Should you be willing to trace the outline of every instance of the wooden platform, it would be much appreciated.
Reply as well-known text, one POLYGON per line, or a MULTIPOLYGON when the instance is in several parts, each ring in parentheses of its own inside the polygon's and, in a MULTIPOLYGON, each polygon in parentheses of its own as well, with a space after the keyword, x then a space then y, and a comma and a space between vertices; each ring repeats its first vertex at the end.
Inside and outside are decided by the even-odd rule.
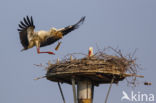
POLYGON ((99 84, 103 84, 110 83, 113 77, 114 79, 114 83, 118 83, 118 82, 123 80, 125 77, 132 76, 142 77, 144 76, 140 76, 131 74, 121 74, 120 72, 116 71, 106 71, 97 69, 95 70, 80 70, 72 72, 57 72, 55 73, 47 72, 46 76, 48 80, 56 82, 60 81, 59 82, 71 84, 71 78, 75 78, 76 82, 77 85, 77 81, 83 79, 88 79, 92 81, 94 85, 98 86, 99 84))

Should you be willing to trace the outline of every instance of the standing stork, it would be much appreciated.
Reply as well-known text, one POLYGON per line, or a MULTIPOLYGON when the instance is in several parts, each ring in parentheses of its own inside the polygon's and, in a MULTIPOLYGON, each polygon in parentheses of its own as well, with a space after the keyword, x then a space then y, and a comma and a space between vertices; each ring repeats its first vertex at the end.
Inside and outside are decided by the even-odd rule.
POLYGON ((65 27, 60 29, 52 28, 48 31, 41 30, 36 32, 35 30, 34 32, 35 27, 32 16, 30 17, 27 16, 23 18, 23 21, 20 21, 19 28, 19 30, 18 28, 21 43, 24 48, 23 47, 22 51, 25 50, 26 50, 35 46, 37 47, 37 52, 38 54, 43 53, 53 54, 54 56, 54 53, 50 51, 45 52, 41 52, 40 49, 40 47, 43 47, 54 43, 58 40, 62 38, 62 37, 66 35, 70 32, 76 29, 82 24, 83 24, 84 20, 85 20, 85 16, 80 19, 76 24, 65 27))

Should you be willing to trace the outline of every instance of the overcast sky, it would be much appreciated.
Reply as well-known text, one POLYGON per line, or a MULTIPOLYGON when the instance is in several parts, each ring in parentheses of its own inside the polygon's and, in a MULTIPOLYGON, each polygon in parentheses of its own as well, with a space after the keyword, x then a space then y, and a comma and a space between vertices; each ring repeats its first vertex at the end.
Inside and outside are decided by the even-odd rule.
MULTIPOLYGON (((138 79, 138 84, 136 88, 127 87, 126 81, 121 81, 118 85, 114 84, 111 91, 108 101, 108 103, 122 103, 121 99, 123 90, 130 94, 132 90, 136 93, 138 92, 145 93, 149 93, 156 94, 155 88, 156 86, 155 76, 156 70, 155 66, 156 60, 156 45, 156 1, 154 0, 1 0, 0 3, 0 72, 0 103, 62 103, 62 99, 57 86, 57 83, 51 82, 45 79, 37 80, 38 81, 32 80, 37 77, 42 76, 47 72, 43 68, 39 68, 33 65, 36 64, 46 64, 49 60, 52 61, 56 60, 56 58, 63 58, 66 54, 70 53, 77 52, 87 53, 89 46, 96 48, 96 43, 101 48, 111 46, 115 48, 118 47, 122 50, 124 54, 133 52, 137 48, 136 56, 137 58, 137 63, 142 65, 140 66, 145 68, 138 73, 146 77, 142 79, 138 79), (35 48, 23 52, 19 52, 22 48, 17 30, 19 21, 26 15, 33 16, 35 25, 36 25, 36 30, 48 30, 52 27, 61 28, 66 26, 77 22, 82 16, 86 16, 86 20, 84 24, 78 29, 70 33, 70 34, 63 38, 61 47, 57 52, 53 50, 57 44, 54 44, 43 48, 40 50, 45 51, 50 50, 55 52, 57 54, 55 56, 44 54, 38 55, 35 48), (144 86, 143 83, 145 81, 152 82, 152 86, 144 86)), ((108 85, 101 85, 95 88, 94 103, 103 103, 108 89, 108 85)), ((72 89, 71 85, 63 84, 63 89, 67 103, 73 103, 72 89)))

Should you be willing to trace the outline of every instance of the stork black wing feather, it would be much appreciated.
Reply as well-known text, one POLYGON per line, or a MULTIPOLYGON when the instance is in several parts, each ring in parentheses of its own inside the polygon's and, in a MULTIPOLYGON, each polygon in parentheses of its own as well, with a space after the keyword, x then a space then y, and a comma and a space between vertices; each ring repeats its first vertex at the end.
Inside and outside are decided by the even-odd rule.
POLYGON ((20 29, 17 29, 19 32, 23 30, 20 29))
POLYGON ((28 16, 27 15, 27 20, 29 24, 30 26, 31 24, 31 22, 28 16))
POLYGON ((20 41, 24 48, 24 49, 28 49, 27 48, 29 44, 27 36, 27 31, 25 30, 26 31, 21 31, 19 32, 20 36, 19 34, 20 38, 20 41))
POLYGON ((30 25, 29 24, 26 19, 25 16, 23 19, 26 25, 30 25))
POLYGON ((81 18, 76 24, 69 26, 68 26, 61 30, 61 32, 63 33, 63 37, 64 36, 70 32, 78 28, 79 28, 80 25, 83 24, 84 20, 85 20, 85 16, 81 18))
POLYGON ((34 25, 32 15, 31 17, 31 25, 33 25, 35 29, 35 26, 34 25))
POLYGON ((20 20, 21 25, 25 27, 28 25, 25 24, 21 21, 20 20))
POLYGON ((25 27, 19 24, 19 27, 22 29, 26 28, 25 27))
POLYGON ((35 26, 33 24, 33 20, 32 16, 31 16, 30 20, 28 16, 27 16, 23 18, 23 21, 20 21, 19 28, 20 29, 16 29, 19 31, 20 41, 22 45, 24 48, 24 49, 28 49, 27 48, 29 44, 27 34, 28 36, 27 31, 27 30, 29 27, 33 27, 31 28, 35 29, 35 26))
POLYGON ((41 41, 40 47, 47 46, 54 43, 60 39, 58 37, 57 39, 52 37, 50 39, 49 37, 46 41, 42 42, 41 41))

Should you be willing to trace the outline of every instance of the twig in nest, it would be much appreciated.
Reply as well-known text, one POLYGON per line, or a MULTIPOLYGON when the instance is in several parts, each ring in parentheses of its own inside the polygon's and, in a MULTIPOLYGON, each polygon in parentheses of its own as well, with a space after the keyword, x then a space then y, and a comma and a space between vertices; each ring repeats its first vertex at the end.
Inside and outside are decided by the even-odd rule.
POLYGON ((35 66, 40 67, 44 67, 41 63, 39 64, 34 64, 35 66))
POLYGON ((37 80, 47 77, 45 76, 40 76, 42 77, 38 77, 33 80, 37 80))

